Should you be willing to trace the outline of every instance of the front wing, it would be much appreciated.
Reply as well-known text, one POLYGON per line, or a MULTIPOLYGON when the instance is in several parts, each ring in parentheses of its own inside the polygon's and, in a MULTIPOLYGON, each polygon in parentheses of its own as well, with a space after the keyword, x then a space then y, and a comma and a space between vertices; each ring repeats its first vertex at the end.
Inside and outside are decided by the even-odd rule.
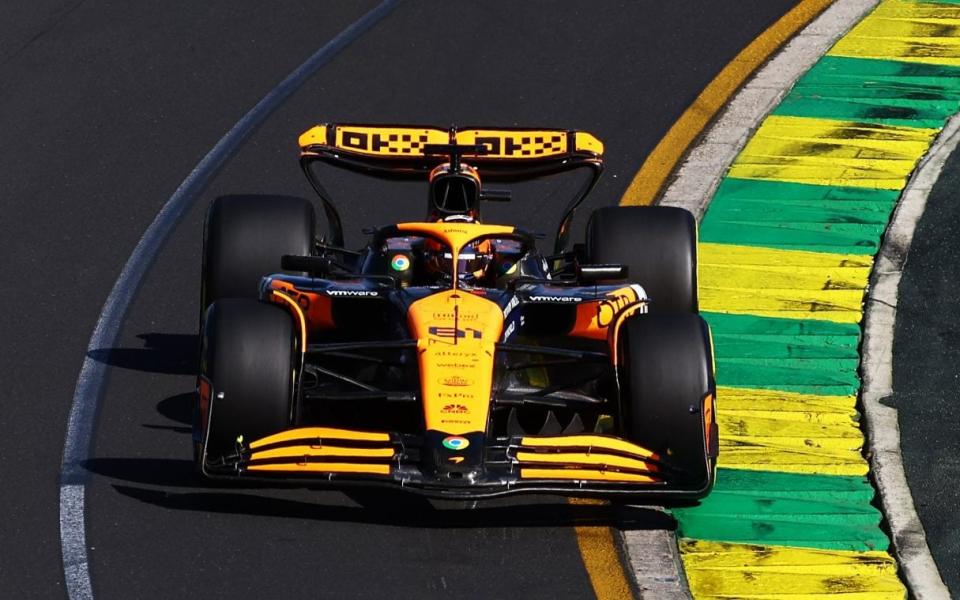
POLYGON ((467 442, 454 450, 440 440, 444 434, 429 432, 422 436, 318 427, 306 427, 288 430, 247 443, 238 439, 235 453, 215 459, 203 455, 203 472, 213 478, 259 478, 309 485, 327 484, 337 488, 371 484, 404 489, 435 498, 472 499, 527 492, 556 493, 574 496, 626 496, 657 500, 684 500, 704 498, 713 485, 713 468, 707 468, 707 481, 691 481, 690 477, 670 464, 669 459, 618 437, 598 434, 547 436, 513 436, 484 440, 482 434, 455 436, 467 442))

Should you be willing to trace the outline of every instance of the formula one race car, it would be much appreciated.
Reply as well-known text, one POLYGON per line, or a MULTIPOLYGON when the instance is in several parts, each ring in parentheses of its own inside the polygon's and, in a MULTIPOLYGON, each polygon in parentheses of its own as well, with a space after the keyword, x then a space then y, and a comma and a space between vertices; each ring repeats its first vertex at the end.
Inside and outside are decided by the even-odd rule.
POLYGON ((323 207, 330 231, 316 238, 313 204, 291 197, 235 196, 215 199, 206 218, 202 283, 202 347, 193 449, 200 470, 210 478, 271 478, 311 486, 377 484, 444 498, 472 499, 521 492, 663 500, 702 498, 712 487, 718 449, 711 335, 698 313, 696 221, 686 210, 663 207, 609 207, 596 210, 589 219, 585 243, 568 245, 572 215, 602 174, 602 143, 587 132, 557 130, 474 129, 323 124, 300 136, 301 164, 323 207), (367 246, 358 251, 345 249, 339 215, 316 173, 325 164, 384 178, 414 178, 429 183, 426 220, 372 228, 367 246), (484 189, 480 180, 519 181, 582 168, 591 176, 565 209, 551 254, 537 252, 536 235, 515 227, 481 223, 481 203, 510 200, 509 191, 484 189))

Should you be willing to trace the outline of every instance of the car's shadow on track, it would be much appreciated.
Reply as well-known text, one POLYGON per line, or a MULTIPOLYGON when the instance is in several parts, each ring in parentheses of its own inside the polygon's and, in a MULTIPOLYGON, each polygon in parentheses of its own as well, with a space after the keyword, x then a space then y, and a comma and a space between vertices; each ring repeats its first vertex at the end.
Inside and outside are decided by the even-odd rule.
POLYGON ((142 426, 149 429, 158 429, 190 434, 192 430, 191 426, 193 417, 193 411, 197 401, 196 391, 190 391, 165 398, 157 403, 156 409, 159 414, 172 421, 182 424, 181 426, 161 424, 143 424, 142 426))
MULTIPOLYGON (((253 482, 217 484, 202 478, 196 473, 190 460, 163 458, 94 458, 85 462, 86 470, 112 480, 112 487, 122 496, 166 509, 218 513, 425 528, 609 526, 624 529, 674 529, 677 525, 669 514, 653 508, 599 503, 572 503, 555 496, 518 496, 510 500, 482 501, 474 505, 466 502, 432 501, 417 495, 393 490, 358 488, 339 493, 317 492, 315 501, 281 496, 299 495, 296 488, 285 488, 253 482)), ((90 351, 88 356, 107 365, 146 372, 179 375, 194 375, 198 362, 198 338, 192 334, 143 333, 136 336, 144 341, 144 348, 107 348, 90 351)), ((188 433, 195 392, 189 391, 160 400, 155 407, 159 414, 180 425, 142 425, 148 428, 188 433)))
POLYGON ((113 483, 113 488, 123 496, 166 509, 218 513, 425 528, 544 527, 577 526, 609 526, 621 529, 675 529, 676 523, 670 515, 654 508, 600 503, 571 504, 562 498, 547 496, 518 497, 517 502, 506 505, 504 500, 480 502, 473 506, 465 502, 435 502, 419 496, 391 490, 357 489, 344 492, 350 502, 337 495, 338 503, 325 503, 331 494, 318 492, 317 501, 277 497, 273 486, 225 485, 217 489, 193 472, 192 463, 187 460, 124 458, 99 458, 87 461, 85 467, 93 473, 129 483, 113 483))
POLYGON ((199 358, 199 343, 197 334, 174 334, 153 332, 140 334, 136 336, 143 341, 144 348, 102 348, 89 351, 88 356, 96 361, 113 366, 146 372, 179 375, 196 375, 199 358))

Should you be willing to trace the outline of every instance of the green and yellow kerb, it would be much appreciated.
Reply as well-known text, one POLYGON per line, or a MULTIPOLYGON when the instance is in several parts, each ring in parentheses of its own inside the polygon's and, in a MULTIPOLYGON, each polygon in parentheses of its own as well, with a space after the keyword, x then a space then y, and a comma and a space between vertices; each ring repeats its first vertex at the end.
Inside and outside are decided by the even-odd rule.
POLYGON ((713 330, 716 347, 721 449, 716 489, 699 507, 676 511, 683 562, 694 598, 819 598, 841 593, 844 598, 905 598, 873 498, 856 407, 862 303, 873 259, 892 211, 907 180, 949 117, 960 110, 960 3, 956 0, 884 0, 804 75, 743 149, 719 188, 701 225, 701 307, 713 330))

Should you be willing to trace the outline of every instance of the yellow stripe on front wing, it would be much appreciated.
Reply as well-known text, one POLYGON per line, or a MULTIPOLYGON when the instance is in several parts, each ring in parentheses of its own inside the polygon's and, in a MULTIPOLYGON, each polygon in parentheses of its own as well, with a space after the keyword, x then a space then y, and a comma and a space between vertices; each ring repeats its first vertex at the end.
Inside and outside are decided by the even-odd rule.
POLYGON ((520 470, 520 479, 552 479, 615 482, 646 483, 655 483, 659 481, 651 476, 609 471, 603 471, 584 469, 570 469, 530 468, 524 468, 520 470))
POLYGON ((314 447, 314 446, 299 445, 276 448, 253 453, 249 460, 265 460, 285 458, 314 457, 331 457, 384 458, 389 459, 394 456, 394 450, 390 448, 355 448, 331 446, 314 447))
POLYGON ((592 447, 623 452, 646 458, 658 458, 655 454, 649 450, 621 439, 591 435, 572 435, 556 437, 525 437, 521 439, 521 445, 531 447, 554 447, 559 449, 575 447, 592 447))
POLYGON ((602 454, 570 453, 552 453, 518 452, 516 456, 517 460, 522 463, 555 463, 562 464, 595 465, 603 467, 617 467, 653 471, 657 470, 656 466, 641 460, 618 456, 602 454))
POLYGON ((331 463, 287 463, 285 464, 276 464, 256 465, 248 467, 249 471, 291 472, 328 473, 352 473, 386 475, 390 475, 390 465, 386 464, 331 463))
POLYGON ((386 433, 358 431, 319 427, 307 427, 305 428, 292 429, 265 437, 250 443, 250 448, 254 449, 267 445, 301 439, 317 438, 321 440, 328 440, 332 441, 339 440, 382 442, 390 442, 390 436, 386 433))

